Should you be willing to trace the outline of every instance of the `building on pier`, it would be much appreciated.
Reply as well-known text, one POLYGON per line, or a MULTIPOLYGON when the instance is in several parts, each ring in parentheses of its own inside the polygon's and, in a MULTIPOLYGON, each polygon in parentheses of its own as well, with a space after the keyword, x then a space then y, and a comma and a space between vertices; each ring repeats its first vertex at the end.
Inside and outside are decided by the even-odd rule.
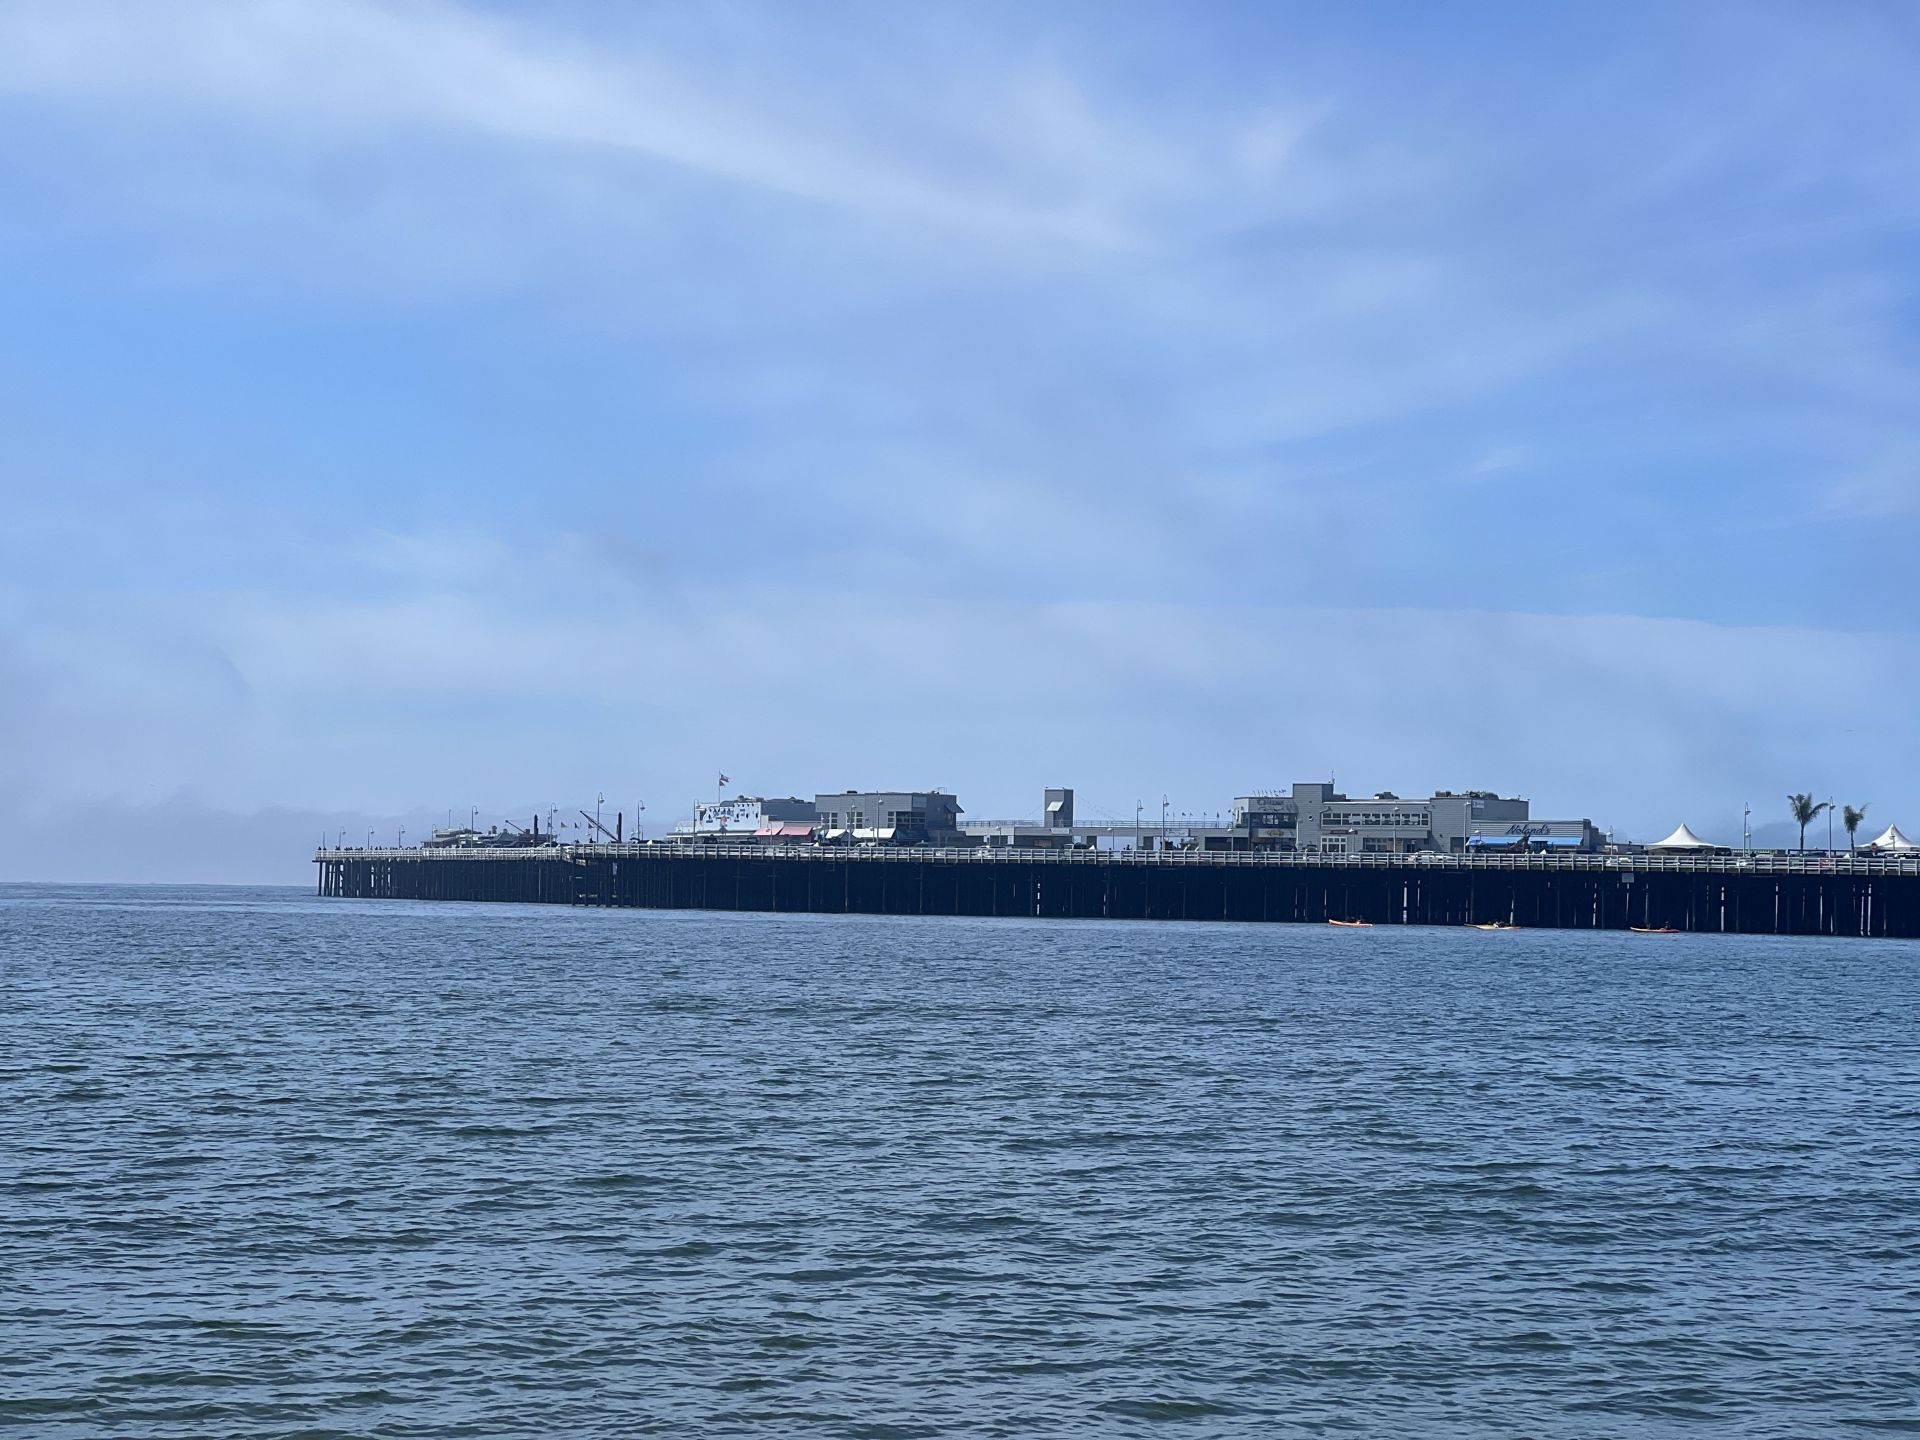
POLYGON ((831 843, 962 845, 976 843, 962 830, 959 818, 963 812, 956 797, 939 791, 917 792, 866 792, 851 790, 815 795, 818 838, 831 843))
POLYGON ((818 814, 814 803, 794 796, 781 798, 737 796, 733 799, 696 804, 692 823, 677 827, 669 837, 675 841, 703 843, 798 843, 814 838, 818 814))
POLYGON ((1366 854, 1394 855, 1436 851, 1456 854, 1484 848, 1541 848, 1592 851, 1600 848, 1603 836, 1589 820, 1533 820, 1529 801, 1484 791, 1439 791, 1426 798, 1404 799, 1387 791, 1362 799, 1337 791, 1331 782, 1294 783, 1289 794, 1246 795, 1235 798, 1229 847, 1329 855, 1366 854))
POLYGON ((1037 849, 1067 849, 1090 838, 1085 832, 1077 831, 1074 822, 1074 791, 1070 788, 1049 788, 1044 791, 1042 820, 1038 823, 1027 820, 989 820, 965 823, 961 828, 970 840, 991 847, 1037 849))

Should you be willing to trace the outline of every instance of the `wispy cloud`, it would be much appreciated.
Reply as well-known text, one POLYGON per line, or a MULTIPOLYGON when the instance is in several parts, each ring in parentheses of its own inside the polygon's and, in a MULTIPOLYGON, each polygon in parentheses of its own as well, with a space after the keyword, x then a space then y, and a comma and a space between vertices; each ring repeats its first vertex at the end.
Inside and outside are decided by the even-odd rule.
MULTIPOLYGON (((235 8, 195 3, 153 11, 79 2, 15 7, 0 24, 0 84, 12 92, 169 115, 172 124, 245 125, 256 141, 351 147, 438 135, 638 157, 718 182, 892 223, 1077 246, 1126 247, 1143 242, 1138 218, 1153 210, 1171 211, 1198 188, 1195 157, 1170 137, 1106 113, 1067 72, 1033 63, 1007 74, 985 68, 948 75, 944 91, 894 95, 892 115, 859 114, 832 100, 833 80, 787 72, 769 92, 757 67, 690 76, 663 47, 583 43, 533 23, 434 3, 399 6, 357 0, 235 8), (942 167, 899 153, 901 142, 932 141, 948 155, 942 167)), ((1262 175, 1283 169, 1300 125, 1268 116, 1246 131, 1239 161, 1262 175)))
POLYGON ((1920 437, 1904 436, 1890 439, 1882 450, 1859 468, 1833 482, 1830 492, 1832 504, 1843 512, 1874 518, 1891 519, 1920 515, 1920 437))
POLYGON ((1524 445, 1497 445, 1483 452, 1465 467, 1462 473, 1465 478, 1478 479, 1515 470, 1524 467, 1532 458, 1532 451, 1524 445))

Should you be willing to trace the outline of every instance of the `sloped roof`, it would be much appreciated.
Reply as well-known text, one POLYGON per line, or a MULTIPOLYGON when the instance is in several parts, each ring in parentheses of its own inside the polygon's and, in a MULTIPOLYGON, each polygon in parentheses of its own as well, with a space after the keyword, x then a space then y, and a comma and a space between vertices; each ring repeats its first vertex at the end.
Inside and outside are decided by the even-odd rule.
POLYGON ((1667 838, 1647 847, 1656 850, 1691 850, 1717 848, 1697 835, 1683 822, 1667 838))
POLYGON ((1920 849, 1918 845, 1903 834, 1896 825, 1889 825, 1886 831, 1870 844, 1872 848, 1895 850, 1913 850, 1920 849))

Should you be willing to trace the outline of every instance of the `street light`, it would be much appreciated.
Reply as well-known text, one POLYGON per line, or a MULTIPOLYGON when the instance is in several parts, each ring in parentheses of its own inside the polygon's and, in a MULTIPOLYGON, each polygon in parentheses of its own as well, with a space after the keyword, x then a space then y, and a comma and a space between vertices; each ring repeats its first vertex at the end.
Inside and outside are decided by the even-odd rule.
POLYGON ((470 817, 469 830, 477 830, 477 819, 478 807, 474 806, 470 808, 470 817))
POLYGON ((370 850, 375 847, 373 845, 375 831, 374 827, 370 827, 367 833, 367 848, 370 850))
POLYGON ((396 849, 404 848, 403 845, 405 830, 403 825, 397 828, 396 841, 396 849))

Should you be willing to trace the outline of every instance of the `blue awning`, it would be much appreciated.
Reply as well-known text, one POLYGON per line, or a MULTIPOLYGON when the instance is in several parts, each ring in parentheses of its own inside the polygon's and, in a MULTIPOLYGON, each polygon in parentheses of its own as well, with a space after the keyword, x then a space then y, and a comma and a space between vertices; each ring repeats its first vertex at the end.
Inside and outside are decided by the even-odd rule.
POLYGON ((1548 846, 1559 848, 1578 848, 1582 843, 1582 836, 1532 834, 1528 835, 1475 835, 1468 837, 1466 844, 1471 847, 1511 847, 1523 844, 1548 846))

